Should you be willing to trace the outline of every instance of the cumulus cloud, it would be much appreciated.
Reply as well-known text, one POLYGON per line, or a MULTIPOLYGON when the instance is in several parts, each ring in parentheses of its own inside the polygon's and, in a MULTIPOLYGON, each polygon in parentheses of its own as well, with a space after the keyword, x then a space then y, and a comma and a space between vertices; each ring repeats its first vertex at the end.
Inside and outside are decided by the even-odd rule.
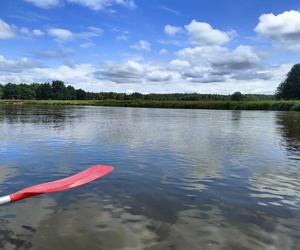
POLYGON ((72 40, 74 38, 74 34, 69 30, 60 28, 52 28, 48 30, 48 35, 54 37, 57 42, 64 42, 70 40, 72 40))
MULTIPOLYGON (((241 91, 249 93, 273 93, 279 82, 283 80, 292 65, 280 65, 272 67, 260 68, 256 68, 249 70, 238 70, 230 73, 222 74, 210 65, 206 66, 202 65, 192 65, 179 70, 171 67, 170 63, 164 64, 130 61, 120 63, 112 62, 108 62, 98 65, 86 64, 63 65, 56 67, 47 67, 25 58, 17 60, 10 60, 0 56, 0 70, 6 74, 0 74, 0 82, 42 82, 60 79, 75 86, 90 90, 98 91, 102 90, 111 91, 126 91, 130 90, 145 92, 184 92, 221 93, 227 94, 236 91, 241 91)), ((180 65, 174 58, 173 63, 180 65)), ((189 65, 181 62, 183 67, 189 65)))
POLYGON ((60 5, 63 2, 60 0, 24 0, 24 1, 32 4, 36 6, 37 7, 45 9, 52 8, 60 5))
POLYGON ((104 80, 108 80, 117 83, 133 83, 142 82, 143 80, 144 69, 143 65, 137 62, 133 61, 129 61, 127 62, 122 64, 120 63, 108 62, 104 64, 102 69, 94 73, 94 76, 98 79, 104 80))
MULTIPOLYGON (((145 92, 174 92, 179 91, 183 92, 192 91, 228 93, 235 91, 240 91, 252 93, 271 93, 285 76, 288 70, 288 66, 263 66, 262 59, 257 51, 252 46, 242 45, 232 48, 225 45, 231 40, 231 35, 227 32, 215 29, 210 24, 193 21, 183 28, 169 25, 165 27, 166 34, 173 35, 184 32, 186 36, 179 36, 182 48, 176 52, 168 54, 168 61, 145 61, 144 58, 126 54, 126 60, 122 62, 103 62, 99 64, 71 64, 55 67, 45 66, 25 58, 14 60, 0 57, 0 70, 6 74, 0 74, 0 82, 12 81, 17 82, 26 82, 37 81, 41 82, 59 79, 86 89, 101 91, 94 86, 101 86, 110 91, 127 91, 128 89, 145 92)), ((102 28, 90 26, 81 32, 54 27, 47 30, 47 35, 53 37, 55 41, 60 42, 60 48, 35 52, 35 58, 65 58, 71 56, 74 51, 69 48, 61 48, 62 43, 69 41, 75 41, 79 40, 80 48, 88 48, 94 45, 92 38, 101 36, 103 32, 102 28)), ((25 27, 20 28, 9 24, 1 25, 0 21, 0 39, 3 28, 11 28, 14 36, 44 36, 44 31, 25 27)), ((137 50, 151 52, 151 44, 147 41, 141 40, 130 47, 137 50)), ((114 29, 116 39, 123 40, 128 39, 116 35, 125 35, 129 33, 114 29)), ((264 36, 275 41, 281 41, 276 34, 264 36)), ((155 52, 163 55, 168 53, 168 49, 164 48, 155 52)), ((256 28, 257 32, 263 35, 262 31, 267 26, 256 28)))
POLYGON ((10 60, 0 55, 0 72, 11 73, 20 73, 25 70, 30 69, 37 67, 42 67, 41 65, 36 62, 33 61, 28 59, 29 58, 22 58, 18 60, 10 60))
POLYGON ((262 36, 266 38, 271 40, 274 44, 288 50, 300 50, 300 12, 292 10, 291 11, 287 11, 277 15, 272 14, 274 13, 260 15, 259 22, 255 28, 255 31, 262 36))
POLYGON ((167 82, 173 79, 180 79, 180 74, 176 72, 172 71, 170 71, 159 69, 161 70, 154 70, 147 73, 147 80, 151 82, 167 82))
POLYGON ((157 83, 162 82, 168 82, 172 80, 176 80, 181 78, 180 73, 172 70, 163 65, 154 65, 146 63, 142 64, 135 61, 129 61, 122 63, 108 62, 100 66, 101 70, 95 71, 94 76, 98 79, 108 81, 118 84, 141 84, 155 82, 157 83))
POLYGON ((272 72, 266 73, 262 68, 260 56, 255 52, 254 47, 242 45, 232 50, 226 47, 218 46, 197 46, 193 48, 185 48, 177 52, 178 59, 173 60, 173 64, 179 64, 179 60, 184 62, 188 62, 191 66, 184 68, 180 68, 182 74, 188 81, 201 83, 222 82, 231 82, 237 80, 246 80, 253 79, 268 80, 272 78, 272 72))
POLYGON ((91 79, 89 75, 95 70, 94 66, 90 64, 76 64, 72 66, 68 65, 62 65, 58 67, 54 68, 47 67, 41 68, 35 68, 30 71, 31 75, 36 74, 37 79, 38 78, 42 80, 39 81, 50 81, 54 79, 58 79, 75 84, 78 81, 82 83, 85 81, 90 81, 91 79))
POLYGON ((164 31, 167 35, 172 36, 174 36, 175 35, 183 32, 183 29, 181 27, 169 25, 167 25, 164 27, 164 31))
POLYGON ((1 19, 0 20, 0 39, 9 39, 14 37, 15 36, 15 32, 14 27, 8 24, 1 19))
POLYGON ((151 50, 151 44, 148 42, 144 40, 140 40, 140 41, 132 46, 130 47, 137 50, 144 50, 150 52, 151 50))
POLYGON ((250 69, 256 67, 260 61, 260 60, 259 56, 255 53, 252 47, 248 46, 240 46, 231 52, 222 55, 217 61, 212 61, 212 65, 223 70, 227 70, 230 72, 236 70, 241 70, 250 69))
POLYGON ((227 43, 230 39, 229 35, 225 32, 213 28, 210 24, 202 22, 198 22, 194 20, 189 24, 184 27, 187 31, 187 32, 190 37, 190 41, 194 44, 198 45, 199 46, 205 46, 222 45, 227 43))
POLYGON ((22 35, 20 36, 36 37, 40 37, 44 35, 44 32, 38 29, 34 29, 32 30, 26 27, 16 27, 18 26, 8 24, 1 19, 0 20, 0 39, 8 39, 16 37, 22 35))
POLYGON ((179 70, 187 68, 191 66, 189 62, 184 60, 176 59, 175 59, 171 61, 170 64, 171 68, 175 70, 179 70))
POLYGON ((201 64, 204 65, 211 64, 211 62, 217 61, 223 56, 228 53, 228 49, 224 47, 218 46, 197 46, 195 47, 189 47, 179 50, 176 54, 179 59, 188 61, 192 64, 196 64, 197 65, 201 64))

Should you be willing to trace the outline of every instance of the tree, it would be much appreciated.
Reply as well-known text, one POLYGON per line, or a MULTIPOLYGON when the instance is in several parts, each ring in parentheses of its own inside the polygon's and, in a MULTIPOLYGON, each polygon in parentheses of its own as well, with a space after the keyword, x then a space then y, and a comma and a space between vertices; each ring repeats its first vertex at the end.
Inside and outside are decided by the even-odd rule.
POLYGON ((67 86, 66 90, 66 94, 65 99, 68 100, 75 100, 76 98, 76 92, 75 88, 70 85, 68 86, 67 86))
POLYGON ((277 99, 300 99, 300 64, 295 64, 287 75, 287 77, 278 87, 275 95, 277 99))
POLYGON ((241 101, 244 97, 242 93, 240 92, 236 92, 231 95, 231 100, 236 101, 241 101))
POLYGON ((52 99, 53 94, 52 90, 52 86, 48 83, 43 83, 45 84, 40 84, 36 89, 36 95, 37 99, 41 99, 46 100, 52 99))
POLYGON ((86 98, 86 92, 84 90, 80 89, 79 89, 77 90, 76 91, 76 99, 79 100, 85 100, 86 98))
POLYGON ((3 90, 4 86, 0 84, 0 99, 2 99, 3 94, 3 90))
POLYGON ((36 94, 35 90, 32 85, 21 84, 17 87, 19 87, 19 98, 22 99, 34 99, 36 98, 36 94))
POLYGON ((20 97, 20 89, 18 85, 16 84, 9 83, 4 86, 3 95, 3 99, 19 99, 20 97))
POLYGON ((66 95, 66 88, 63 81, 55 80, 57 81, 52 81, 52 85, 53 99, 58 100, 64 100, 66 95))

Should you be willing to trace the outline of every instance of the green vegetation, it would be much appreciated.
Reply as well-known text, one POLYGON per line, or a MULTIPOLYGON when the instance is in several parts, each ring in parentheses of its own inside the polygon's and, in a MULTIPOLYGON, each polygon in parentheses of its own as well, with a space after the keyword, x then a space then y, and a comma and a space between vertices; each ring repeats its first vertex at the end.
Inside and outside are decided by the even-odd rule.
POLYGON ((65 86, 64 82, 60 81, 54 81, 51 83, 46 83, 40 84, 36 83, 30 84, 15 84, 9 83, 5 85, 0 85, 0 99, 29 100, 136 100, 169 101, 227 101, 234 100, 238 101, 243 99, 248 101, 261 100, 271 100, 275 97, 271 95, 243 95, 239 92, 237 92, 232 95, 202 94, 196 93, 182 93, 160 94, 149 94, 133 93, 129 94, 125 93, 105 92, 93 93, 95 92, 87 92, 81 89, 76 89, 71 86, 65 86))
POLYGON ((300 64, 295 64, 297 65, 294 65, 288 74, 286 80, 279 85, 276 92, 276 98, 279 99, 289 100, 294 99, 300 99, 300 64))
POLYGON ((79 105, 102 106, 108 106, 131 107, 140 107, 163 108, 171 108, 194 109, 220 109, 237 110, 271 110, 294 111, 300 111, 300 101, 278 101, 274 100, 248 101, 193 101, 170 101, 148 100, 142 100, 138 99, 130 100, 117 100, 108 99, 104 100, 3 100, 3 103, 8 104, 17 104, 24 105, 22 104, 41 105, 79 105))
POLYGON ((241 101, 244 97, 241 92, 236 92, 231 95, 231 100, 234 101, 241 101))

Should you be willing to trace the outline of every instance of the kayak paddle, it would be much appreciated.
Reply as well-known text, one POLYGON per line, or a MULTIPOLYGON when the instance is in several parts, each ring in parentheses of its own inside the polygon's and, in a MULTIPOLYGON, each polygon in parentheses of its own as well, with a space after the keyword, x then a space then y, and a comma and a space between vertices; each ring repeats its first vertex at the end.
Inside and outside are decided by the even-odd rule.
POLYGON ((0 205, 28 198, 30 197, 47 193, 63 191, 66 190, 81 186, 95 180, 100 178, 108 174, 113 171, 113 166, 96 165, 87 169, 72 176, 62 179, 50 182, 48 182, 37 185, 23 189, 15 193, 1 197, 0 198, 0 205))

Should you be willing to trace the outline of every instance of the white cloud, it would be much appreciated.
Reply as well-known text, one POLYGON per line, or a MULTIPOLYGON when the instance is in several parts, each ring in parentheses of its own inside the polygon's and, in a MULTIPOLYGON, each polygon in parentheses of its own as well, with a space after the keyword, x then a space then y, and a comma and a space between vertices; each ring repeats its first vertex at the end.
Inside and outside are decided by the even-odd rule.
POLYGON ((29 58, 22 58, 18 60, 10 60, 0 55, 0 72, 13 73, 20 73, 25 70, 41 66, 38 63, 28 59, 29 58))
POLYGON ((135 49, 138 50, 144 50, 150 52, 151 50, 151 44, 148 42, 144 40, 140 40, 139 42, 132 46, 130 47, 135 49))
POLYGON ((44 36, 45 33, 42 31, 38 29, 34 29, 33 31, 32 29, 32 34, 35 36, 39 37, 44 36))
POLYGON ((179 70, 190 67, 191 66, 189 62, 188 61, 177 59, 175 59, 171 61, 170 64, 171 68, 173 68, 175 70, 179 70))
POLYGON ((36 68, 31 70, 32 75, 33 74, 37 74, 37 78, 44 79, 48 81, 56 79, 58 79, 62 80, 66 82, 76 83, 77 81, 82 82, 88 80, 90 80, 89 74, 95 70, 94 66, 89 64, 77 64, 72 66, 62 65, 56 68, 36 68))
POLYGON ((44 32, 38 29, 36 29, 32 30, 26 27, 22 27, 20 28, 14 25, 10 25, 0 19, 0 39, 8 39, 16 37, 19 35, 33 37, 31 36, 39 37, 44 35, 44 32))
POLYGON ((48 35, 54 37, 55 41, 61 43, 69 41, 75 39, 83 39, 88 40, 90 45, 91 45, 91 41, 90 41, 92 38, 101 36, 103 34, 103 30, 101 28, 89 26, 86 31, 76 33, 69 30, 60 28, 56 28, 48 29, 48 35))
POLYGON ((70 31, 66 29, 57 28, 53 28, 48 30, 48 35, 54 37, 57 42, 66 42, 64 41, 72 40, 74 38, 74 34, 70 31))
POLYGON ((95 77, 101 80, 107 80, 112 82, 121 84, 124 83, 132 83, 143 82, 143 77, 145 70, 142 64, 139 63, 134 61, 127 61, 127 62, 120 64, 121 63, 108 62, 103 65, 102 65, 101 69, 97 71, 94 73, 95 77))
POLYGON ((212 28, 210 24, 202 22, 198 22, 194 19, 190 24, 185 26, 187 32, 190 37, 190 41, 194 44, 198 45, 199 46, 205 46, 222 45, 227 43, 230 39, 229 35, 225 32, 212 28))
MULTIPOLYGON (((112 61, 99 64, 65 64, 55 67, 46 66, 26 58, 10 60, 0 56, 0 70, 6 74, 0 74, 0 82, 12 81, 17 82, 42 82, 57 79, 63 80, 70 84, 89 90, 126 91, 131 90, 145 92, 180 92, 197 91, 211 93, 230 93, 237 91, 252 93, 273 93, 286 74, 291 65, 264 66, 259 53, 251 46, 241 45, 234 48, 224 46, 230 39, 231 34, 212 28, 209 24, 193 21, 179 32, 186 32, 191 44, 183 40, 184 36, 180 36, 182 49, 174 53, 169 53, 166 48, 154 52, 163 55, 168 53, 168 61, 162 60, 147 61, 140 57, 142 51, 151 52, 151 45, 148 41, 142 40, 130 47, 141 51, 120 54, 124 61, 112 61)), ((102 35, 103 31, 100 27, 88 27, 83 32, 57 28, 51 28, 46 31, 48 35, 54 38, 57 42, 78 41, 81 48, 88 48, 94 46, 93 39, 102 35)), ((73 54, 75 49, 65 48, 60 44, 59 49, 54 49, 35 52, 35 58, 70 58, 73 54)), ((7 24, 6 26, 12 29, 15 36, 43 36, 44 32, 42 30, 11 26, 7 24)), ((170 26, 168 31, 170 35, 178 34, 180 27, 170 26)), ((113 29, 114 35, 127 35, 129 32, 113 29)), ((280 39, 269 36, 275 41, 280 39)))
POLYGON ((180 27, 176 26, 166 25, 164 28, 165 33, 170 36, 174 36, 175 35, 183 32, 183 29, 180 27))
POLYGON ((20 34, 26 36, 33 37, 31 36, 39 37, 44 36, 45 33, 42 31, 38 29, 30 30, 30 29, 26 27, 23 27, 19 29, 20 34))
MULTIPOLYGON (((109 62, 99 65, 87 64, 63 65, 56 67, 46 67, 30 60, 25 58, 14 60, 10 60, 0 56, 0 70, 6 74, 0 74, 0 82, 14 82, 18 83, 25 82, 42 82, 60 79, 69 84, 89 90, 98 91, 102 90, 123 92, 130 90, 144 92, 185 92, 222 93, 226 94, 241 91, 245 93, 273 93, 277 86, 284 78, 292 65, 289 64, 248 70, 234 71, 237 74, 219 74, 213 66, 193 65, 180 70, 170 67, 170 64, 129 61, 121 63, 109 62)), ((187 63, 181 62, 183 66, 187 66, 187 63)))
POLYGON ((179 59, 185 60, 191 63, 191 64, 195 64, 197 65, 201 64, 206 65, 204 64, 209 64, 213 61, 216 61, 220 59, 220 57, 227 53, 228 53, 228 49, 223 47, 217 46, 196 46, 198 47, 189 48, 189 47, 178 51, 176 54, 179 59))
POLYGON ((250 69, 256 67, 260 61, 261 60, 259 56, 255 53, 253 48, 249 46, 240 46, 233 50, 233 51, 220 56, 218 60, 212 62, 212 65, 220 69, 225 70, 231 72, 235 70, 241 70, 250 69))
POLYGON ((132 0, 67 0, 68 2, 73 3, 79 4, 83 6, 87 7, 94 10, 102 10, 113 6, 114 5, 118 5, 126 7, 132 9, 136 7, 135 2, 132 0))
POLYGON ((170 81, 173 77, 179 77, 180 79, 180 74, 179 74, 175 72, 168 71, 162 70, 153 70, 155 71, 148 72, 147 75, 147 80, 151 82, 166 82, 170 81))
POLYGON ((260 16, 258 25, 255 27, 255 31, 259 34, 266 38, 271 40, 274 44, 288 50, 300 50, 300 12, 292 10, 291 11, 287 11, 277 15, 271 14, 273 13, 268 14, 264 14, 260 16))
POLYGON ((23 0, 34 5, 37 7, 46 9, 58 6, 63 2, 60 0, 23 0))
POLYGON ((0 20, 0 39, 9 39, 14 37, 15 35, 14 27, 8 24, 1 19, 0 20))

